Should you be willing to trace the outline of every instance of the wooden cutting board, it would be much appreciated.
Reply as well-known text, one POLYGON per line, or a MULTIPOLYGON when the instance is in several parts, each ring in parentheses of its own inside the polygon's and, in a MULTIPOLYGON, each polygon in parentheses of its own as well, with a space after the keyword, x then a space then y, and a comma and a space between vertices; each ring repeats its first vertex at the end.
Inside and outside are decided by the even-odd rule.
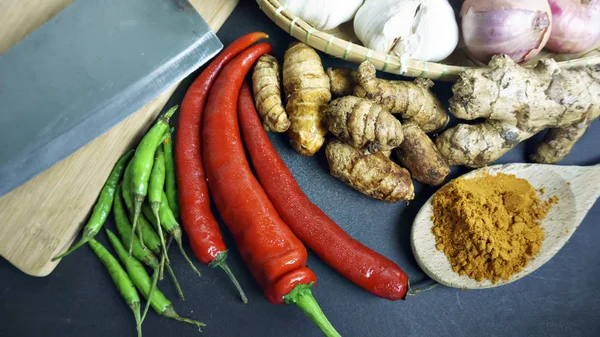
MULTIPOLYGON (((106 179, 117 159, 127 150, 132 148, 141 138, 169 98, 177 86, 177 84, 104 134, 34 178, 0 198, 0 254, 23 272, 33 276, 47 276, 58 264, 49 260, 72 243, 87 218, 106 179)), ((0 7, 0 54, 29 34, 70 4, 73 0, 2 0, 0 7)), ((213 30, 217 31, 234 9, 239 0, 189 0, 213 30)))

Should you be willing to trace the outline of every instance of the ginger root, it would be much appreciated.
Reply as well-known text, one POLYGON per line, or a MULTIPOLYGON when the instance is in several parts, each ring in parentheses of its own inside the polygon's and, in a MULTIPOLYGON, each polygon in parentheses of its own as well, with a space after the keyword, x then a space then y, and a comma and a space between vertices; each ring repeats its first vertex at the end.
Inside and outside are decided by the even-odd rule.
POLYGON ((434 186, 441 185, 450 172, 450 168, 435 146, 433 142, 425 132, 420 129, 415 123, 406 123, 402 127, 405 138, 401 145, 394 151, 399 160, 401 165, 409 170, 413 178, 422 183, 434 186))
POLYGON ((412 200, 414 197, 414 188, 409 172, 392 161, 385 155, 381 152, 370 154, 365 154, 361 151, 336 139, 334 139, 327 144, 326 149, 326 156, 329 164, 331 176, 332 175, 351 187, 364 194, 373 198, 389 202, 396 202, 402 200, 412 200))
POLYGON ((492 163, 519 143, 547 128, 553 128, 533 159, 542 162, 555 162, 563 158, 588 126, 600 113, 600 65, 591 66, 568 70, 560 69, 554 60, 548 59, 543 60, 534 68, 523 68, 506 56, 494 56, 486 68, 470 69, 462 73, 453 88, 454 96, 450 101, 451 112, 458 118, 469 120, 487 118, 484 122, 477 124, 460 124, 446 131, 438 137, 436 144, 438 149, 451 165, 465 165, 471 167, 480 167, 492 163))
POLYGON ((359 66, 358 71, 355 75, 357 84, 354 89, 354 95, 360 97, 366 98, 382 105, 392 113, 399 113, 405 121, 417 124, 421 129, 427 133, 435 132, 443 128, 447 125, 449 119, 447 114, 437 98, 430 90, 433 85, 432 80, 419 78, 415 79, 414 83, 402 81, 390 81, 376 78, 376 68, 370 63, 366 61, 359 66))
POLYGON ((352 95, 356 84, 356 71, 352 69, 348 68, 328 68, 327 72, 330 82, 331 93, 333 97, 340 97, 352 95))
POLYGON ((554 128, 548 131, 544 138, 543 142, 539 144, 534 154, 532 154, 531 158, 534 162, 546 164, 555 164, 562 160, 571 150, 575 144, 583 135, 591 123, 600 116, 600 109, 596 108, 588 112, 586 120, 584 122, 580 122, 561 128, 554 128))
POLYGON ((373 103, 365 99, 352 96, 346 96, 332 101, 324 113, 329 130, 331 132, 342 141, 349 144, 358 149, 365 149, 369 152, 374 153, 378 151, 388 151, 400 145, 404 139, 401 122, 378 104, 373 103))
POLYGON ((316 153, 323 145, 327 131, 322 114, 331 98, 329 79, 325 73, 320 58, 314 49, 301 42, 295 42, 285 51, 283 70, 283 83, 287 99, 286 109, 291 123, 288 133, 292 147, 301 155, 310 156, 316 153))
POLYGON ((290 123, 285 110, 282 104, 280 82, 279 66, 276 58, 271 55, 265 54, 259 58, 253 71, 252 78, 253 90, 255 97, 256 106, 260 117, 263 122, 263 126, 267 131, 284 132, 289 128, 290 123))

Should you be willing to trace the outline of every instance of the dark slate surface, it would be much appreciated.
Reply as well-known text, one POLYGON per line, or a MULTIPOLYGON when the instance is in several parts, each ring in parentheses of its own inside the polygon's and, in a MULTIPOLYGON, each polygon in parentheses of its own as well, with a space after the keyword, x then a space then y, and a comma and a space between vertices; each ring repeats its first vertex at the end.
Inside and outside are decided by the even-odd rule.
MULTIPOLYGON (((308 264, 320 277, 314 293, 328 317, 342 336, 600 336, 600 289, 597 285, 600 278, 600 207, 596 204, 567 245, 547 264, 528 277, 512 284, 489 290, 469 291, 440 287, 402 302, 393 302, 377 298, 358 288, 333 271, 311 253, 308 264)), ((107 274, 91 251, 85 247, 61 263, 50 276, 43 278, 30 277, 23 274, 4 260, 0 261, 0 336, 134 336, 134 319, 114 288, 107 274)), ((416 185, 417 199, 408 205, 384 203, 372 200, 352 190, 328 175, 323 152, 312 158, 304 158, 294 153, 289 146, 285 135, 270 135, 271 139, 308 196, 347 231, 357 239, 398 263, 416 283, 424 281, 426 277, 417 267, 410 251, 409 232, 414 215, 435 189, 416 185)), ((231 248, 230 265, 248 294, 250 303, 244 306, 236 296, 235 290, 222 272, 198 265, 203 278, 197 278, 174 249, 171 254, 175 269, 187 298, 179 302, 169 279, 160 285, 179 313, 200 319, 209 324, 204 330, 204 336, 320 336, 319 332, 295 307, 270 305, 264 298, 237 254, 231 239, 227 234, 227 242, 231 248)), ((270 33, 276 56, 280 57, 292 39, 264 16, 252 0, 243 1, 218 34, 224 44, 228 44, 242 34, 255 30, 262 30, 270 33)), ((599 162, 600 123, 596 122, 562 164, 593 165, 599 162)), ((161 318, 150 312, 144 325, 144 336, 199 336, 195 327, 161 318)), ((532 144, 528 143, 520 146, 502 158, 501 162, 523 162, 532 144)), ((449 85, 438 83, 436 91, 444 101, 450 96, 449 85)), ((344 62, 323 56, 325 66, 342 66, 344 62)), ((178 103, 189 84, 189 79, 170 103, 178 103)), ((100 241, 107 242, 103 233, 100 241)))

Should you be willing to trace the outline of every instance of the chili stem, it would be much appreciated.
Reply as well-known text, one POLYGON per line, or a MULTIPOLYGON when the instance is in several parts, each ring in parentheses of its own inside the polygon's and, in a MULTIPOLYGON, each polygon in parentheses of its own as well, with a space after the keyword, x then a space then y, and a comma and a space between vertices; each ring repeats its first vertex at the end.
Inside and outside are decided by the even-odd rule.
POLYGON ((166 267, 169 274, 170 274, 177 291, 179 296, 181 300, 185 300, 185 298, 181 288, 175 275, 174 272, 171 267, 170 264, 166 264, 166 267))
POLYGON ((173 238, 176 242, 183 256, 190 266, 195 273, 199 276, 201 276, 200 272, 199 271, 195 266, 191 260, 186 253, 183 247, 182 242, 181 230, 180 227, 176 227, 172 230, 171 234, 173 238))
POLYGON ((172 305, 168 305, 164 311, 160 313, 160 315, 168 318, 187 323, 192 324, 197 326, 200 332, 202 331, 200 327, 206 326, 206 324, 202 322, 193 319, 180 316, 176 313, 172 305))
POLYGON ((341 336, 330 323, 321 309, 318 303, 312 294, 312 283, 308 284, 298 284, 291 292, 284 296, 284 300, 286 304, 295 304, 304 314, 310 318, 312 322, 318 326, 325 336, 330 337, 341 337, 341 336))
MULTIPOLYGON (((174 272, 171 267, 170 263, 166 263, 166 265, 167 269, 170 274, 176 288, 179 296, 181 300, 185 300, 184 295, 179 284, 174 272)), ((173 240, 173 239, 174 238, 170 237, 167 243, 165 250, 165 254, 168 254, 168 251, 173 240)))
POLYGON ((135 234, 136 227, 137 228, 138 236, 143 250, 147 249, 143 241, 143 237, 141 229, 138 225, 138 219, 140 214, 141 208, 144 198, 144 196, 134 194, 134 214, 132 226, 132 236, 130 240, 129 249, 129 256, 131 256, 133 247, 133 237, 135 234))
POLYGON ((418 287, 414 288, 413 286, 412 288, 409 282, 409 288, 407 294, 409 296, 417 295, 429 290, 433 289, 439 285, 439 283, 433 280, 429 280, 431 281, 426 281, 421 283, 418 287))
POLYGON ((131 311, 133 311, 136 322, 136 327, 137 335, 138 337, 142 337, 142 332, 141 327, 144 317, 140 318, 140 304, 141 303, 138 302, 130 304, 131 311))
POLYGON ((150 289, 144 310, 141 317, 141 321, 139 324, 144 320, 149 309, 151 304, 151 300, 157 286, 159 275, 165 262, 165 258, 164 253, 161 257, 159 268, 155 269, 153 275, 152 281, 152 285, 150 289))
MULTIPOLYGON (((157 221, 157 228, 158 234, 160 238, 161 243, 163 252, 163 257, 165 257, 167 265, 171 263, 167 255, 167 251, 163 233, 162 228, 160 222, 159 212, 160 204, 162 203, 158 203, 152 202, 151 204, 151 208, 155 218, 157 221)), ((161 281, 163 279, 164 271, 164 264, 160 264, 160 275, 159 277, 161 281)))
POLYGON ((208 265, 214 268, 217 267, 221 268, 228 276, 238 291, 242 300, 244 304, 248 304, 248 300, 240 284, 226 263, 227 251, 226 249, 225 251, 219 252, 213 261, 208 265))
POLYGON ((90 239, 94 238, 97 233, 87 230, 89 229, 84 229, 82 236, 79 242, 78 242, 72 247, 62 254, 59 255, 53 258, 52 257, 52 261, 55 261, 64 257, 68 255, 83 245, 89 242, 91 240, 90 239))

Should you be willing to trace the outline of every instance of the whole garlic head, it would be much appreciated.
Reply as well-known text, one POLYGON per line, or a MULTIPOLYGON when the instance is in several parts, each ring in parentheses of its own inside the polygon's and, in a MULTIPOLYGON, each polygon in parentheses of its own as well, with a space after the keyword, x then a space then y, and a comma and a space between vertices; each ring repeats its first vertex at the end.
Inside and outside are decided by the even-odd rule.
POLYGON ((357 36, 366 47, 382 52, 388 53, 392 52, 398 56, 418 59, 428 61, 441 61, 451 54, 458 44, 459 32, 454 12, 447 0, 367 0, 360 8, 354 17, 354 29, 357 36))
POLYGON ((280 0, 280 2, 289 12, 302 19, 319 30, 329 30, 334 28, 345 22, 350 21, 354 16, 356 12, 363 3, 363 0, 280 0))

